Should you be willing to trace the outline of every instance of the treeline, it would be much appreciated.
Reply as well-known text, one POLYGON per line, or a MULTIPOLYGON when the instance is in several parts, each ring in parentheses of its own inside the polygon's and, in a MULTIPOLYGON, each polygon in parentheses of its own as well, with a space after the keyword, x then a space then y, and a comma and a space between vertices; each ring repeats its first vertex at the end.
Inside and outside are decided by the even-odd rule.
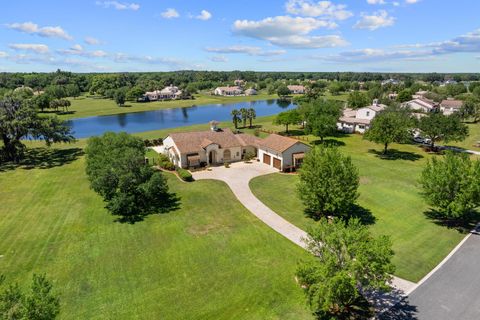
POLYGON ((58 70, 52 73, 0 73, 0 89, 13 89, 23 86, 29 87, 35 90, 44 90, 50 86, 55 85, 63 86, 74 85, 82 92, 95 92, 126 87, 130 88, 136 86, 144 90, 151 90, 169 85, 173 85, 185 88, 189 87, 191 91, 208 89, 227 82, 232 82, 237 79, 257 83, 281 80, 306 81, 313 80, 369 82, 367 81, 381 81, 389 79, 394 79, 407 82, 422 81, 428 82, 443 81, 449 79, 457 81, 480 81, 480 74, 473 73, 469 74, 460 73, 456 74, 435 73, 421 74, 412 73, 408 74, 398 73, 365 73, 343 72, 269 72, 235 71, 226 72, 218 71, 187 71, 140 73, 75 73, 58 70))

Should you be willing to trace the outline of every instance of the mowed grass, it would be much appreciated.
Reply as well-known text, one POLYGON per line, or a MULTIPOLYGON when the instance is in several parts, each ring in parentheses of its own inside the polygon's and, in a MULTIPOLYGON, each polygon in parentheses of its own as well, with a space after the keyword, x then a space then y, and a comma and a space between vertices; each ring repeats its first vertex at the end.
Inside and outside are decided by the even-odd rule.
POLYGON ((468 124, 469 130, 469 135, 464 141, 460 142, 455 142, 447 143, 447 145, 457 146, 462 148, 471 150, 480 151, 480 146, 476 146, 480 143, 480 122, 476 123, 468 124))
POLYGON ((179 210, 165 214, 148 216, 144 221, 132 225, 119 223, 105 209, 101 198, 91 191, 84 170, 83 156, 69 163, 56 162, 56 167, 27 169, 21 168, 0 170, 0 269, 10 282, 17 281, 24 287, 30 282, 32 273, 46 273, 61 296, 61 319, 311 319, 302 291, 295 282, 294 276, 297 261, 309 258, 307 253, 270 229, 243 208, 223 182, 207 181, 184 183, 169 173, 168 179, 171 190, 181 198, 179 210))
POLYGON ((279 97, 275 94, 271 95, 264 93, 259 93, 258 95, 250 96, 225 97, 206 94, 196 94, 194 100, 181 100, 159 101, 144 103, 131 102, 127 101, 124 107, 118 107, 113 99, 100 99, 84 96, 74 99, 70 99, 71 105, 67 114, 59 114, 59 118, 66 120, 76 118, 104 115, 121 114, 126 113, 148 111, 164 109, 187 107, 211 104, 222 104, 235 103, 247 101, 274 99, 279 97))
MULTIPOLYGON (((352 135, 335 139, 345 145, 339 147, 342 152, 352 157, 353 162, 359 169, 361 182, 359 204, 363 208, 371 211, 376 220, 371 229, 377 235, 385 234, 391 237, 395 254, 393 261, 396 266, 396 275, 415 282, 419 280, 437 265, 456 245, 465 235, 455 230, 438 225, 433 221, 428 219, 424 214, 429 208, 420 194, 421 190, 418 181, 422 169, 429 155, 412 145, 393 145, 392 148, 402 152, 397 154, 411 160, 403 159, 391 160, 381 159, 371 152, 372 148, 380 151, 381 147, 364 140, 358 135, 352 135)), ((273 210, 301 228, 307 229, 315 222, 304 215, 304 207, 300 200, 296 191, 298 175, 273 174, 267 176, 259 177, 251 181, 250 186, 257 197, 273 210)))

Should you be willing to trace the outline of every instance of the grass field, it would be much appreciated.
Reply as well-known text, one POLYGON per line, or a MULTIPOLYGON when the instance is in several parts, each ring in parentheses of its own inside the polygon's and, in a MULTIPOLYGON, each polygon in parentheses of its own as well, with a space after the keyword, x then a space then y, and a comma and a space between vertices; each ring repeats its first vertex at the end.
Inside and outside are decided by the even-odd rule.
POLYGON ((270 95, 263 93, 253 96, 245 96, 231 97, 215 96, 203 94, 196 94, 194 100, 182 100, 158 101, 145 103, 127 102, 125 107, 118 107, 114 101, 110 99, 98 99, 84 96, 74 99, 70 99, 72 104, 69 109, 70 113, 58 116, 65 120, 76 118, 104 115, 121 114, 126 113, 146 111, 174 108, 189 107, 193 105, 197 105, 235 103, 245 101, 275 99, 279 97, 276 94, 270 95))
MULTIPOLYGON (((378 150, 382 147, 363 140, 359 134, 337 138, 342 152, 352 157, 354 163, 359 169, 361 183, 359 205, 363 208, 369 210, 376 220, 371 227, 375 234, 386 234, 391 236, 395 253, 394 262, 397 268, 396 275, 412 281, 418 281, 439 263, 460 240, 465 235, 457 231, 438 225, 423 214, 429 208, 421 197, 418 179, 421 171, 429 155, 412 145, 393 145, 392 148, 397 150, 396 155, 405 159, 388 160, 381 159, 370 150, 374 149, 378 150)), ((301 228, 306 229, 314 222, 303 214, 303 206, 296 193, 297 175, 274 174, 253 179, 250 185, 257 197, 273 210, 301 228)))
POLYGON ((89 187, 84 171, 84 157, 74 154, 81 151, 63 146, 64 150, 53 152, 47 157, 37 156, 36 168, 3 168, 0 172, 0 256, 0 269, 10 281, 17 281, 22 285, 27 285, 33 272, 46 273, 54 282, 55 289, 61 294, 61 319, 311 319, 301 289, 295 284, 294 275, 297 261, 308 258, 304 251, 270 229, 243 208, 223 183, 212 181, 201 181, 189 184, 181 182, 172 175, 168 175, 170 188, 181 198, 179 210, 165 214, 148 216, 146 220, 132 225, 119 223, 103 207, 103 202, 89 187))
POLYGON ((446 144, 449 145, 456 146, 467 149, 472 150, 480 151, 480 147, 477 147, 476 144, 480 142, 480 123, 475 123, 477 124, 468 124, 469 130, 469 135, 464 141, 460 142, 453 142, 446 144))

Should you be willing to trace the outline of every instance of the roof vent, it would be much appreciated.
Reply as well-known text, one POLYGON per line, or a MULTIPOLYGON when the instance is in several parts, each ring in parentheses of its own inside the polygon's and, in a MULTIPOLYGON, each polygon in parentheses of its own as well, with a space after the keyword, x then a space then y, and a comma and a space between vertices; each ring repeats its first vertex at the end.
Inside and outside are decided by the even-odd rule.
POLYGON ((219 123, 218 121, 213 120, 211 121, 210 122, 210 127, 211 131, 219 131, 218 127, 219 123))

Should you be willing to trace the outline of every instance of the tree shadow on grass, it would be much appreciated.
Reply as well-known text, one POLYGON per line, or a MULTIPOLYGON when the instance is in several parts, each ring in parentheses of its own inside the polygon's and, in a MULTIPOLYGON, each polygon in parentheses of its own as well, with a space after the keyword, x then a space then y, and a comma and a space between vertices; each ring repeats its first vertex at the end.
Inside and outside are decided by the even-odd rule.
POLYGON ((164 214, 172 212, 181 209, 180 202, 181 198, 174 193, 169 193, 167 197, 162 204, 162 206, 158 207, 153 211, 140 213, 136 215, 132 216, 127 216, 119 217, 113 221, 124 224, 133 224, 144 221, 146 217, 156 214, 164 214))
POLYGON ((64 165, 74 161, 84 154, 82 149, 78 148, 60 149, 47 148, 43 147, 44 148, 38 148, 26 149, 24 157, 19 163, 10 162, 0 163, 0 172, 4 171, 13 170, 17 168, 28 169, 47 169, 64 165))
POLYGON ((323 142, 320 140, 316 140, 311 142, 312 145, 322 145, 328 147, 338 147, 347 145, 345 143, 345 142, 338 140, 330 138, 328 139, 324 139, 323 142))
POLYGON ((433 209, 431 209, 423 213, 425 216, 436 224, 445 227, 449 229, 454 229, 461 233, 465 233, 469 232, 476 227, 476 225, 480 219, 480 212, 473 210, 466 214, 463 219, 457 219, 447 218, 443 212, 433 209))
POLYGON ((368 152, 372 154, 374 154, 379 158, 385 160, 401 160, 416 161, 425 158, 421 155, 416 153, 397 150, 395 149, 389 149, 387 153, 383 155, 383 151, 376 150, 372 149, 369 149, 368 152))
MULTIPOLYGON (((375 224, 376 220, 375 216, 372 213, 368 208, 364 208, 357 204, 354 204, 350 209, 347 214, 343 215, 341 218, 348 220, 354 218, 359 219, 362 224, 367 225, 371 225, 375 224)), ((315 221, 319 221, 323 216, 308 210, 304 211, 305 216, 315 221)))
POLYGON ((299 129, 289 129, 288 134, 286 131, 282 131, 278 133, 281 135, 286 136, 304 136, 305 134, 305 132, 303 130, 299 129))
POLYGON ((409 303, 408 298, 404 298, 387 311, 377 316, 378 320, 413 320, 417 319, 418 307, 414 306, 409 303))

